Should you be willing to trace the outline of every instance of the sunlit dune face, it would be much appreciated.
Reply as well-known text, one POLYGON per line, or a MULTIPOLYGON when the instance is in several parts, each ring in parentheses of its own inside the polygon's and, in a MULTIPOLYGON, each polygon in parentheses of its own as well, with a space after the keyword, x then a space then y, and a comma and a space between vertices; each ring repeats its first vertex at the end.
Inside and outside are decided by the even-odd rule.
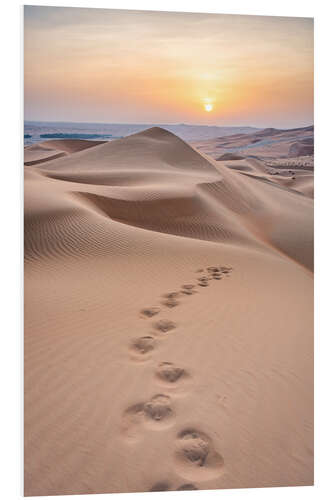
POLYGON ((204 108, 206 112, 211 112, 213 108, 212 104, 206 104, 205 103, 204 108))

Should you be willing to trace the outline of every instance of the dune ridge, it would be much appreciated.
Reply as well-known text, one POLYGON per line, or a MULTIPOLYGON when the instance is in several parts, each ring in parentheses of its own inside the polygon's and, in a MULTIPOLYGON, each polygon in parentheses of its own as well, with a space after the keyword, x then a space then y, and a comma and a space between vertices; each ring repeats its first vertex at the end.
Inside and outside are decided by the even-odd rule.
MULTIPOLYGON (((61 140, 30 146, 25 169, 25 495, 68 494, 298 485, 313 484, 312 304, 313 278, 313 200, 284 181, 269 176, 264 161, 252 158, 215 160, 163 128, 155 127, 112 142, 61 140)), ((308 194, 312 188, 305 178, 298 185, 308 194)))

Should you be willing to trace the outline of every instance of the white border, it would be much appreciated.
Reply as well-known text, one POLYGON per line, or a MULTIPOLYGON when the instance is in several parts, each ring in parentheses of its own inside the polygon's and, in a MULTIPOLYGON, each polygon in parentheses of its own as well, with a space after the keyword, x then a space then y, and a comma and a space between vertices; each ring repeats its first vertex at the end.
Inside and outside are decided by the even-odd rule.
MULTIPOLYGON (((183 500, 209 497, 215 499, 222 497, 233 499, 326 499, 333 498, 333 446, 332 359, 333 355, 332 294, 333 281, 332 264, 333 253, 332 242, 332 192, 333 176, 332 151, 333 129, 332 96, 333 85, 332 72, 332 8, 327 0, 279 0, 279 2, 263 0, 234 0, 228 3, 221 0, 167 0, 112 0, 60 1, 25 2, 34 5, 47 5, 200 12, 315 17, 315 141, 316 153, 315 162, 316 172, 315 193, 316 205, 315 216, 316 240, 315 253, 316 257, 315 346, 316 359, 315 374, 316 389, 315 452, 315 487, 309 487, 181 492, 138 494, 133 495, 123 494, 119 498, 128 499, 182 498, 183 500)), ((1 390, 0 428, 1 432, 0 495, 7 500, 19 498, 22 490, 22 458, 20 429, 22 425, 22 284, 22 187, 22 71, 20 66, 22 61, 21 43, 22 9, 20 1, 8 0, 7 5, 1 7, 1 93, 0 137, 2 141, 0 209, 1 219, 1 299, 0 304, 4 304, 2 315, 0 376, 1 390)), ((102 495, 82 495, 74 498, 101 499, 102 495)), ((58 495, 59 500, 69 498, 58 495)))

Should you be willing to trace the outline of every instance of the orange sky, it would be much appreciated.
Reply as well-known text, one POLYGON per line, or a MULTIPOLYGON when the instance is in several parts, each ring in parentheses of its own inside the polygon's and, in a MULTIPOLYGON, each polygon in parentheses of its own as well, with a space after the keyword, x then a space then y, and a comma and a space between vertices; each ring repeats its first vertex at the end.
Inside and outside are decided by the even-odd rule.
POLYGON ((25 120, 148 123, 186 123, 290 127, 313 124, 313 19, 220 15, 44 7, 29 7, 25 8, 25 120), (208 113, 203 106, 209 102, 214 108, 208 113))

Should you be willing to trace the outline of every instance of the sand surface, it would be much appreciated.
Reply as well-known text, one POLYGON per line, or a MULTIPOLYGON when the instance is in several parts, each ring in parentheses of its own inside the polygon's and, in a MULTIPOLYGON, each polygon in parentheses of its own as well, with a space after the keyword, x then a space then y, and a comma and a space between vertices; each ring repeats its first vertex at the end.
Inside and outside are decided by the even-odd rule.
POLYGON ((48 141, 27 151, 25 174, 25 495, 41 495, 308 485, 313 483, 313 208, 309 172, 298 179, 269 173, 263 160, 250 158, 216 161, 164 129, 154 128, 122 139, 99 144, 82 141, 48 141))
POLYGON ((239 133, 228 136, 217 137, 204 140, 196 140, 192 141, 196 147, 206 153, 211 154, 217 159, 226 154, 231 153, 248 156, 249 155, 259 157, 263 159, 288 158, 294 158, 304 156, 313 155, 314 151, 314 126, 292 129, 280 129, 268 128, 250 133, 239 133))
POLYGON ((245 174, 259 175, 269 181, 289 188, 299 192, 310 198, 314 198, 314 126, 285 130, 269 128, 246 134, 242 133, 203 140, 190 141, 192 145, 200 151, 228 167, 245 174))

